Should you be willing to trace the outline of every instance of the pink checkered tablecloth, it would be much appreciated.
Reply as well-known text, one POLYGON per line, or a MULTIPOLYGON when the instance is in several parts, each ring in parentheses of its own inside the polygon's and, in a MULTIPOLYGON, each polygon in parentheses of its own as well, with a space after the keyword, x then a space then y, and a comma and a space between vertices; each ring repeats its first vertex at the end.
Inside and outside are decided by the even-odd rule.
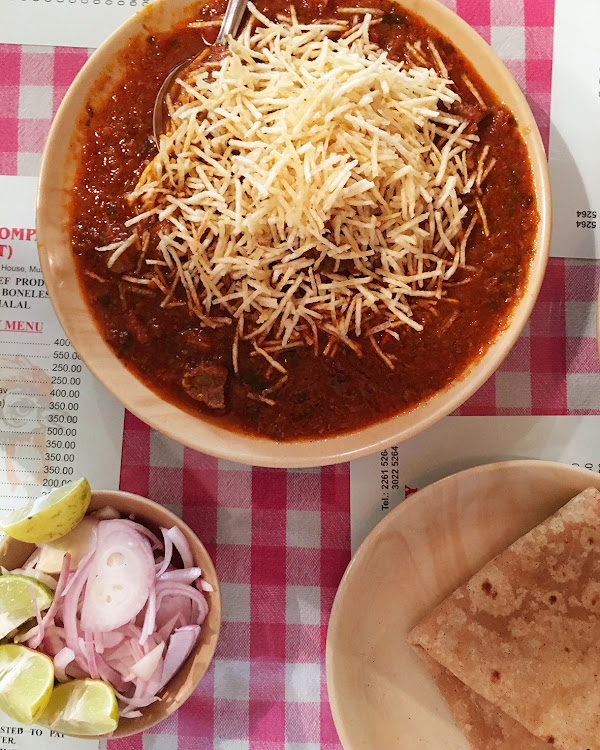
MULTIPOLYGON (((347 465, 308 470, 270 470, 226 463, 194 452, 170 441, 127 413, 124 434, 121 488, 154 498, 181 515, 206 543, 218 570, 223 592, 223 625, 214 663, 191 699, 174 716, 146 734, 108 743, 108 750, 314 750, 340 748, 328 705, 324 664, 325 642, 329 614, 337 586, 350 557, 349 469, 347 465)), ((600 414, 597 386, 600 367, 595 344, 595 302, 600 276, 600 263, 551 260, 540 297, 527 328, 499 370, 458 412, 463 415, 600 414)), ((0 45, 0 175, 35 175, 50 121, 73 77, 88 57, 87 50, 0 45)), ((554 0, 446 0, 446 4, 468 21, 499 53, 526 94, 547 144, 549 126, 554 0)))

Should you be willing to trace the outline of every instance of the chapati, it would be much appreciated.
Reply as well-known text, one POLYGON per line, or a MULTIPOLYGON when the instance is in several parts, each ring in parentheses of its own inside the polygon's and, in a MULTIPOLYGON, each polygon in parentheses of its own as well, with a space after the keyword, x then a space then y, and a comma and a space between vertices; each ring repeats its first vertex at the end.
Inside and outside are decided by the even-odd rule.
POLYGON ((566 750, 600 750, 600 492, 590 487, 572 499, 555 514, 528 533, 495 558, 443 602, 409 634, 409 642, 419 645, 463 683, 547 743, 566 750))
POLYGON ((548 750, 548 743, 533 735, 522 725, 464 684, 447 669, 432 658, 419 646, 415 646, 419 656, 431 674, 439 690, 449 707, 457 723, 467 738, 473 750, 548 750))

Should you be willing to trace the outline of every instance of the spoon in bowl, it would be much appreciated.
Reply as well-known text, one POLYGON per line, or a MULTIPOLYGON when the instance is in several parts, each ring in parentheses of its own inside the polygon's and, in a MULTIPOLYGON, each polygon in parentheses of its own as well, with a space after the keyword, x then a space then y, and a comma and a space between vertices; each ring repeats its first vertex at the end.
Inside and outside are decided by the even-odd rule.
POLYGON ((247 0, 228 0, 228 2, 220 29, 215 42, 196 57, 187 59, 178 64, 168 73, 161 86, 156 98, 153 110, 153 134, 155 143, 158 147, 160 140, 160 135, 164 132, 165 116, 165 99, 179 74, 196 60, 207 53, 207 49, 213 49, 218 46, 225 45, 227 36, 236 34, 247 4, 247 0))

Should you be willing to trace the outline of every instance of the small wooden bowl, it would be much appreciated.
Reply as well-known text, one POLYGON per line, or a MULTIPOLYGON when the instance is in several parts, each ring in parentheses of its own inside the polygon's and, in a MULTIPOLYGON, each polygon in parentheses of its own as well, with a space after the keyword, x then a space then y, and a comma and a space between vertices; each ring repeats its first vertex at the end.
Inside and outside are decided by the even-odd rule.
MULTIPOLYGON (((153 528, 177 526, 183 532, 191 547, 195 565, 202 569, 202 578, 213 586, 213 592, 206 592, 209 612, 202 626, 199 641, 180 669, 162 691, 161 699, 142 710, 142 716, 137 718, 121 718, 112 738, 125 737, 144 731, 166 718, 179 708, 193 692, 209 666, 216 647, 221 621, 221 601, 219 584, 214 566, 205 548, 193 531, 173 513, 153 501, 134 494, 118 491, 97 491, 92 494, 90 510, 95 510, 110 505, 124 515, 134 514, 137 520, 153 528)), ((9 570, 20 567, 33 552, 35 546, 5 536, 0 542, 0 564, 9 570)), ((97 736, 85 738, 98 740, 97 736)))

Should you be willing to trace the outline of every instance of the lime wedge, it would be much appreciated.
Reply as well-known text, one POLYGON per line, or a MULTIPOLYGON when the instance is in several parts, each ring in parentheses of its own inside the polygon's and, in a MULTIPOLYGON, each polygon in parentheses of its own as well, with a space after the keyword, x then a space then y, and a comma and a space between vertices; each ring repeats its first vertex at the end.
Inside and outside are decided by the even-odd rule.
POLYGON ((61 537, 71 531, 85 515, 91 499, 91 489, 88 482, 84 477, 70 482, 53 490, 48 494, 28 503, 5 516, 0 518, 0 530, 12 537, 25 542, 36 543, 45 543, 61 537))
POLYGON ((97 736, 113 732, 117 727, 119 714, 117 701, 112 687, 103 681, 90 679, 78 679, 58 685, 54 688, 49 702, 38 722, 51 729, 68 735, 97 736))
POLYGON ((54 681, 54 669, 52 660, 48 656, 21 645, 12 644, 0 645, 0 709, 12 718, 22 723, 30 724, 37 720, 49 701, 52 692, 54 681))
POLYGON ((6 574, 0 576, 0 639, 5 637, 16 628, 31 618, 35 616, 35 610, 32 598, 34 596, 41 612, 48 609, 53 600, 53 592, 49 587, 34 578, 19 574, 6 574))

